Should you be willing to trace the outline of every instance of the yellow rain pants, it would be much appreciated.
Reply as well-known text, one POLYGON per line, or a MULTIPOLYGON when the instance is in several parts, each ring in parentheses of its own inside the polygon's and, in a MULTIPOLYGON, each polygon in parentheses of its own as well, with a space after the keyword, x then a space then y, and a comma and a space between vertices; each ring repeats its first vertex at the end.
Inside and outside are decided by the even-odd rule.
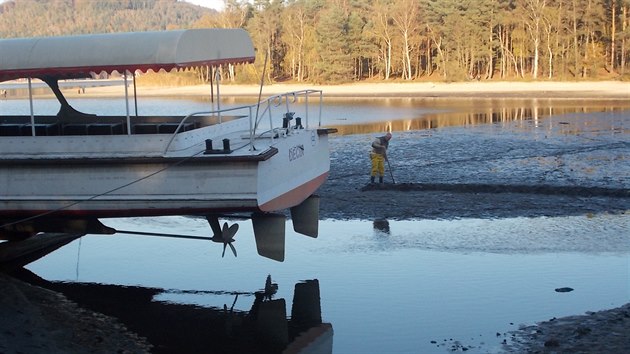
POLYGON ((384 176, 385 166, 384 167, 385 160, 384 156, 380 154, 375 153, 371 152, 373 153, 370 153, 370 157, 372 165, 371 176, 376 176, 377 174, 381 177, 383 177, 384 176))

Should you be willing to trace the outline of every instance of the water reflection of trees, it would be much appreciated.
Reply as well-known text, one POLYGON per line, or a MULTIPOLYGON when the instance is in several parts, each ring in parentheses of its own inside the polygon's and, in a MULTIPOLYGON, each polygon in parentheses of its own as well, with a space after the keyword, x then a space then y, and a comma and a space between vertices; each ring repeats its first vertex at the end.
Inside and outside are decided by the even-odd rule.
POLYGON ((400 131, 423 130, 455 126, 466 126, 519 121, 531 121, 536 123, 548 117, 573 113, 613 112, 628 109, 622 105, 611 105, 604 102, 599 104, 586 105, 578 105, 569 103, 553 104, 549 102, 540 105, 536 100, 532 100, 529 105, 523 106, 493 105, 482 107, 457 107, 454 111, 424 114, 416 118, 410 119, 393 120, 355 124, 331 125, 337 129, 339 135, 378 133, 386 131, 400 131))

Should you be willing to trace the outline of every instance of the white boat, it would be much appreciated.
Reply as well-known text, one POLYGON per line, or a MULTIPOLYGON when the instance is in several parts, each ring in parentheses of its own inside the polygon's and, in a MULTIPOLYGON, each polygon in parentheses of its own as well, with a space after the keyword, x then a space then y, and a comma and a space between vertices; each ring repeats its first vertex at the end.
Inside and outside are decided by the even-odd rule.
POLYGON ((311 196, 325 181, 329 172, 328 134, 335 130, 321 128, 322 91, 307 90, 276 95, 254 105, 203 112, 184 112, 179 116, 139 116, 129 111, 129 96, 125 97, 127 116, 100 116, 76 111, 68 102, 59 88, 61 80, 91 77, 102 72, 124 74, 126 96, 129 77, 140 71, 210 66, 254 62, 254 49, 247 32, 237 29, 197 29, 174 31, 123 33, 0 40, 0 81, 26 79, 30 88, 32 79, 39 79, 50 87, 61 104, 57 115, 38 115, 34 112, 31 95, 30 115, 0 117, 0 239, 17 239, 32 236, 40 232, 115 233, 97 220, 110 217, 177 215, 196 215, 208 217, 213 230, 213 240, 230 246, 236 227, 219 226, 218 217, 242 216, 253 217, 259 254, 278 260, 284 260, 284 215, 276 213, 290 208, 295 230, 313 237, 317 235, 317 198, 311 196))

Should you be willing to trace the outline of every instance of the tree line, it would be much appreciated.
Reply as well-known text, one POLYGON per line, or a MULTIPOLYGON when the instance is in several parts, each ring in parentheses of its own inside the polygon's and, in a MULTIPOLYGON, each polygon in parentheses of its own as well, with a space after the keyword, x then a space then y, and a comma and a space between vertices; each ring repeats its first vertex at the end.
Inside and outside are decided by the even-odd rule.
MULTIPOLYGON (((6 37, 206 27, 245 28, 251 35, 257 50, 256 69, 226 67, 223 74, 233 80, 254 81, 265 63, 266 80, 270 82, 291 80, 299 82, 336 83, 371 80, 380 81, 442 80, 447 81, 516 79, 540 80, 625 79, 629 78, 630 46, 630 0, 253 0, 225 0, 225 9, 219 12, 173 0, 13 0, 0 5, 0 36, 6 37)), ((208 68, 204 69, 198 77, 209 80, 208 68)))
POLYGON ((222 26, 241 26, 250 30, 257 45, 270 59, 271 78, 287 78, 298 81, 307 79, 325 82, 368 80, 414 80, 426 78, 437 78, 445 80, 538 79, 570 80, 590 78, 617 78, 627 73, 630 41, 630 0, 293 0, 279 1, 257 0, 252 3, 228 0, 224 12, 205 16, 199 23, 222 26))

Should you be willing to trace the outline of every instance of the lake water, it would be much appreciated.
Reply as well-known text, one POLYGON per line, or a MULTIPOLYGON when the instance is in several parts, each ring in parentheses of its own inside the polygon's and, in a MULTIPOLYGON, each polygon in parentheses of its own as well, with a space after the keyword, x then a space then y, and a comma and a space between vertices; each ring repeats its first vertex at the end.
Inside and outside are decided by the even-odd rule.
MULTIPOLYGON (((501 343, 523 324, 527 325, 553 318, 616 307, 630 301, 630 213, 604 213, 564 216, 462 218, 398 220, 321 220, 318 239, 296 235, 288 223, 286 259, 282 264, 257 256, 250 222, 238 221, 241 227, 236 238, 237 258, 228 253, 221 259, 222 246, 205 241, 122 235, 108 236, 87 235, 27 267, 31 271, 48 281, 133 286, 160 289, 152 301, 187 304, 220 311, 233 304, 235 312, 247 312, 253 307, 255 292, 263 288, 268 274, 278 286, 277 298, 293 299, 294 285, 305 280, 318 279, 322 322, 333 324, 333 353, 445 353, 453 350, 480 353, 501 352, 501 343), (555 292, 555 288, 572 287, 570 292, 555 292)), ((379 99, 359 100, 327 100, 322 124, 340 129, 330 146, 343 149, 345 139, 366 139, 388 128, 396 132, 423 133, 428 129, 439 130, 441 144, 473 138, 467 127, 474 127, 474 134, 512 134, 518 125, 504 123, 524 120, 535 126, 550 122, 591 117, 582 122, 596 122, 600 128, 578 133, 585 139, 602 139, 622 146, 607 154, 599 150, 594 158, 601 168, 614 168, 617 178, 610 182, 601 170, 584 183, 629 189, 628 161, 630 112, 629 102, 601 100, 596 101, 508 99, 502 100, 379 99)), ((122 230, 191 235, 210 235, 206 220, 184 217, 105 219, 106 225, 122 230)), ((171 100, 151 98, 140 103, 151 110, 141 114, 176 114, 183 104, 186 111, 206 111, 209 102, 191 99, 171 100)), ((115 100, 78 100, 75 106, 83 111, 124 114, 124 105, 115 100)), ((0 112, 23 112, 24 101, 0 101, 0 112)), ((55 103, 45 100, 38 108, 56 114, 55 103)), ((458 160, 458 181, 465 180, 466 162, 458 160)), ((455 170, 448 170, 434 178, 453 178, 455 170)), ((521 129, 520 134, 533 135, 540 131, 521 129)))

